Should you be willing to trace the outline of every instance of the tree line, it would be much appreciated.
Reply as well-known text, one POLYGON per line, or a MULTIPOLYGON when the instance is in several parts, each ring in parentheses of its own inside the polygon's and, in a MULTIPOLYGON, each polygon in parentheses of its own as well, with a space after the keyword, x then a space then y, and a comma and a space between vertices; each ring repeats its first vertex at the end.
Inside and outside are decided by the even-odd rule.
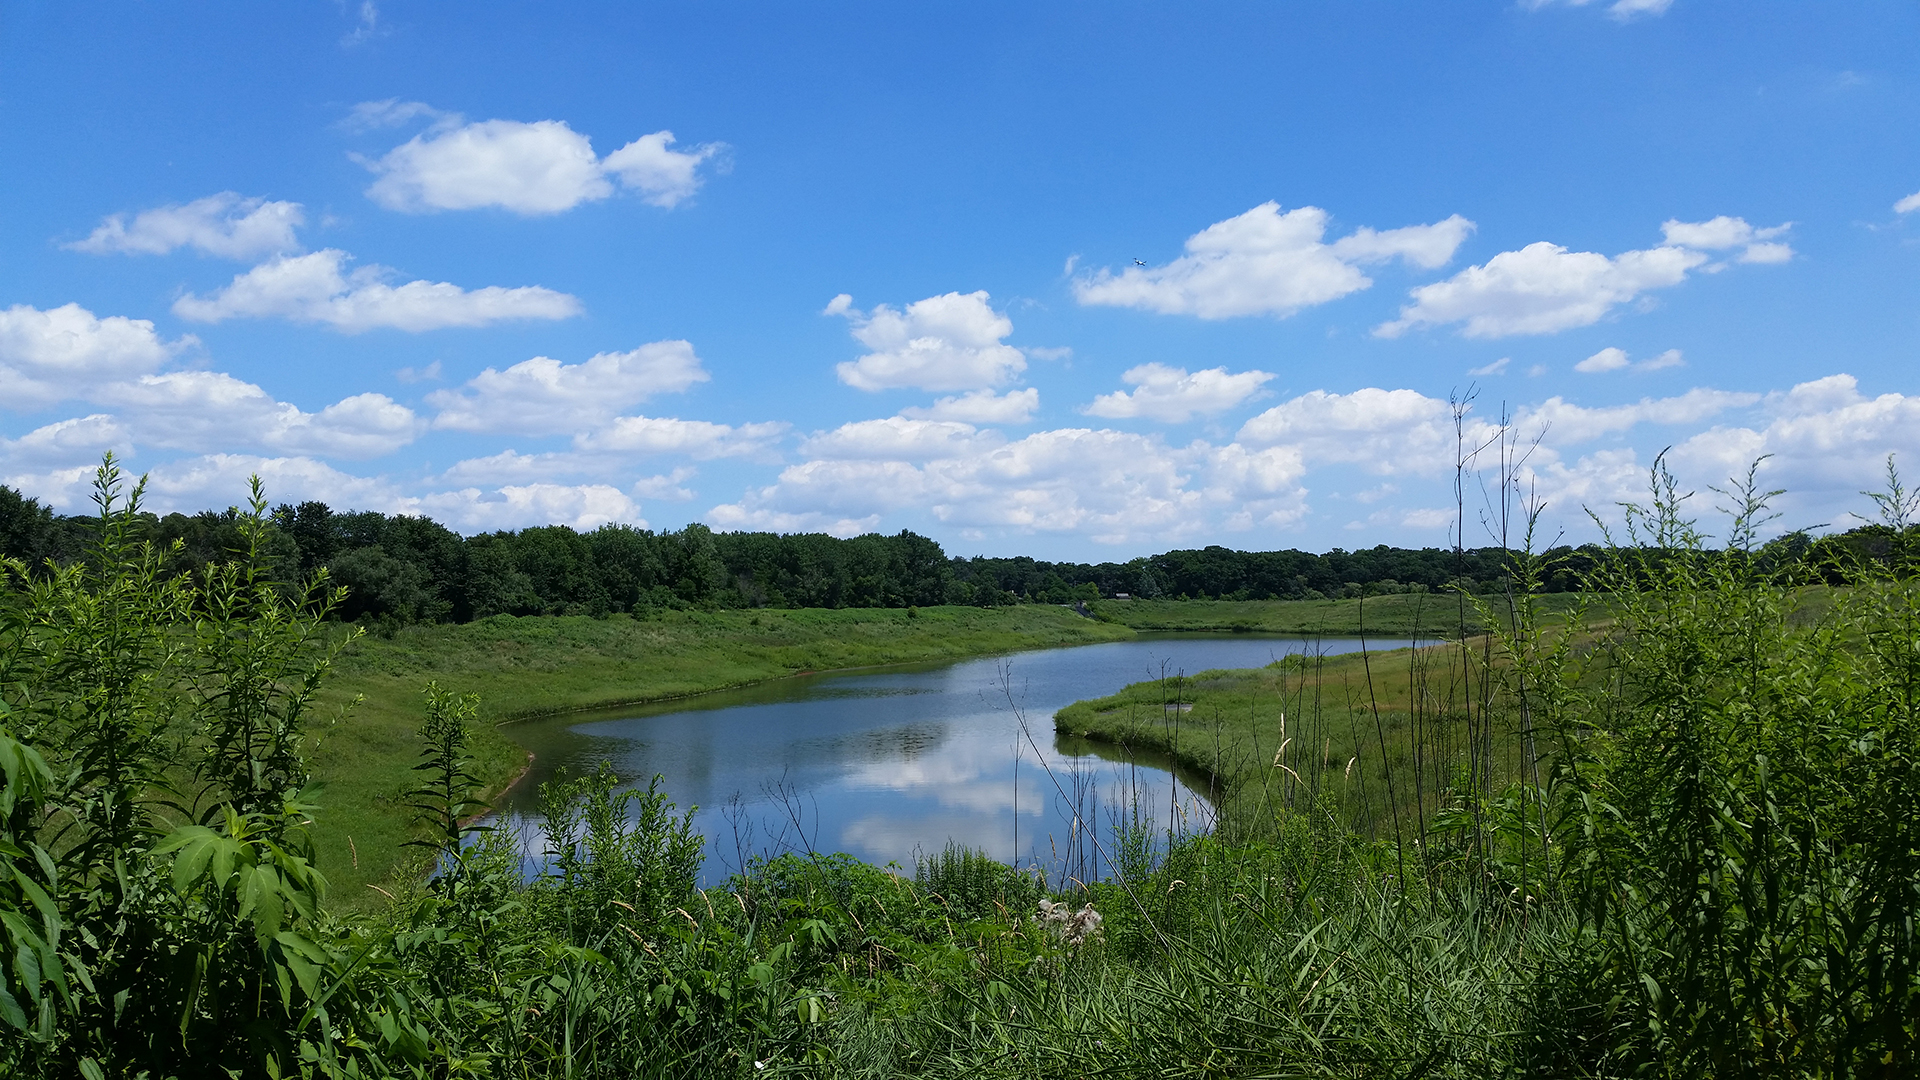
MULTIPOLYGON (((715 532, 697 523, 673 532, 608 525, 584 532, 560 524, 464 536, 428 517, 335 510, 321 501, 276 506, 258 543, 288 581, 324 567, 348 591, 336 614, 344 620, 389 624, 469 621, 494 615, 588 615, 684 608, 824 608, 1061 603, 1107 598, 1268 600, 1332 599, 1415 591, 1493 592, 1503 588, 1510 554, 1500 546, 1466 549, 1377 547, 1353 551, 1241 551, 1215 545, 1114 562, 1056 562, 1023 557, 950 557, 935 540, 907 531, 842 538, 817 533, 715 532)), ((97 517, 62 515, 11 488, 0 486, 0 554, 33 566, 71 564, 87 549, 97 517)), ((243 513, 233 509, 140 516, 140 526, 176 571, 200 572, 229 558, 242 542, 243 513)), ((1760 557, 1782 563, 1839 563, 1826 557, 1837 546, 1858 557, 1887 546, 1882 525, 1827 537, 1792 533, 1762 548, 1760 557)), ((1601 548, 1588 545, 1547 551, 1545 592, 1571 591, 1592 570, 1601 548)))

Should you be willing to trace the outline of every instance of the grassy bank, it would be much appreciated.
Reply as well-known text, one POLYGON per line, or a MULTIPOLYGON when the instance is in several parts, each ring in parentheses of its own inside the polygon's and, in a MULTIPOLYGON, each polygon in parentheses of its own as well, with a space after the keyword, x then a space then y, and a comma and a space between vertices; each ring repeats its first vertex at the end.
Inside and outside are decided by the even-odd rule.
MULTIPOLYGON (((1104 600, 1088 604, 1096 616, 1142 632, 1226 632, 1340 636, 1457 636, 1463 628, 1469 635, 1487 629, 1470 604, 1463 607, 1457 594, 1418 593, 1385 595, 1361 599, 1284 601, 1146 600, 1104 600)), ((1555 594, 1539 598, 1546 614, 1562 612, 1575 600, 1575 594, 1555 594)))
POLYGON ((404 793, 415 787, 423 688, 429 681, 482 698, 473 769, 489 792, 499 792, 525 765, 525 755, 498 726, 503 722, 540 715, 687 696, 813 671, 947 660, 1132 637, 1131 628, 1085 618, 1059 606, 1024 605, 1006 608, 938 607, 913 611, 880 609, 669 612, 650 618, 498 617, 462 625, 409 627, 388 638, 363 637, 344 652, 321 699, 332 711, 360 698, 326 733, 313 759, 315 776, 325 784, 318 835, 321 868, 334 883, 337 903, 351 905, 368 897, 367 885, 388 879, 403 861, 410 817, 404 793))
MULTIPOLYGON (((1467 726, 1433 714, 1435 695, 1460 700, 1464 687, 1458 644, 1319 657, 1294 655, 1260 669, 1205 671, 1136 683, 1111 696, 1074 703, 1056 715, 1056 729, 1068 735, 1171 758, 1190 774, 1210 778, 1209 799, 1220 813, 1222 830, 1232 836, 1256 833, 1282 809, 1324 808, 1364 836, 1390 836, 1394 821, 1424 820, 1455 778, 1452 774, 1466 752, 1467 726)), ((1503 738, 1494 749, 1496 774, 1511 775, 1521 762, 1514 742, 1503 738)))

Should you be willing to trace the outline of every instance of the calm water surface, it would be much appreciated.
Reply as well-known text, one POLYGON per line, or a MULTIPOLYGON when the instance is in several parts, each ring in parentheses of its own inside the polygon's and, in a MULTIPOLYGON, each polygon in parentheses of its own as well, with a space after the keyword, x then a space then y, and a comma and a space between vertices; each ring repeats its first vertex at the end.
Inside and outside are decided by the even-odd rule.
MULTIPOLYGON (((1181 815, 1189 828, 1205 828, 1209 811, 1191 792, 1196 778, 1174 775, 1155 760, 1109 760, 1118 750, 1054 737, 1052 714, 1073 701, 1110 694, 1131 683, 1171 674, 1260 666, 1290 652, 1354 652, 1360 640, 1184 635, 1019 653, 995 659, 794 678, 687 700, 524 723, 507 731, 536 755, 532 773, 499 807, 503 824, 522 833, 530 859, 541 849, 534 809, 538 785, 561 769, 589 772, 604 760, 630 781, 662 775, 662 787, 680 807, 699 806, 694 821, 707 840, 706 884, 722 880, 748 855, 786 849, 848 852, 868 862, 912 867, 915 856, 955 842, 985 850, 998 859, 1042 866, 1052 874, 1098 872, 1105 859, 1085 833, 1090 825, 1109 852, 1118 812, 1135 804, 1153 813, 1158 827, 1181 815)), ((1397 648, 1408 642, 1370 640, 1369 649, 1397 648)))

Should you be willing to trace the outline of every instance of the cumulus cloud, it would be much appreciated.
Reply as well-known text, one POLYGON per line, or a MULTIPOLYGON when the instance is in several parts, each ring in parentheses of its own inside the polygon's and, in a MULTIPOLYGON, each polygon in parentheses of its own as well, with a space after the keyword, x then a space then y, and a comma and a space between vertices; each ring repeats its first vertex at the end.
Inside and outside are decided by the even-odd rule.
POLYGON ((1153 362, 1131 368, 1122 374, 1122 382, 1137 388, 1130 393, 1120 391, 1098 396, 1085 410, 1088 414, 1108 418, 1142 417, 1170 423, 1184 422, 1196 415, 1213 415, 1234 407, 1259 393, 1263 384, 1275 377, 1272 373, 1255 370, 1231 374, 1223 367, 1193 372, 1153 362))
POLYGON ((1233 218, 1212 225, 1185 241, 1186 254, 1163 266, 1134 266, 1116 274, 1106 268, 1074 279, 1073 290, 1081 304, 1133 307, 1168 314, 1191 314, 1207 319, 1254 315, 1289 316, 1307 307, 1329 302, 1369 287, 1373 282, 1357 267, 1397 258, 1415 267, 1431 269, 1445 264, 1476 226, 1457 214, 1437 223, 1380 231, 1365 227, 1329 245, 1324 240, 1330 214, 1310 205, 1282 213, 1278 203, 1268 202, 1233 218))
POLYGON ((1694 423, 1733 409, 1755 404, 1762 399, 1759 394, 1696 388, 1678 396, 1663 398, 1644 398, 1632 404, 1602 407, 1584 407, 1572 404, 1557 395, 1540 404, 1521 409, 1515 416, 1515 427, 1524 432, 1545 432, 1549 444, 1560 445, 1586 442, 1605 434, 1621 432, 1642 424, 1671 425, 1694 423))
POLYGON ((614 523, 647 527, 638 503, 626 493, 608 484, 565 485, 544 483, 504 486, 492 491, 469 488, 408 498, 409 512, 426 515, 467 533, 559 523, 583 531, 614 523))
POLYGON ((581 364, 568 365, 547 357, 534 357, 501 371, 488 367, 459 390, 441 390, 428 395, 427 401, 441 411, 434 419, 434 427, 479 432, 536 435, 578 432, 599 425, 621 411, 658 394, 679 392, 709 379, 690 343, 682 339, 650 343, 628 352, 599 353, 581 364))
MULTIPOLYGON (((1376 475, 1441 475, 1453 468, 1456 453, 1491 443, 1499 429, 1496 422, 1470 409, 1464 419, 1461 439, 1456 436, 1451 403, 1407 389, 1362 388, 1346 395, 1316 390, 1277 405, 1248 421, 1239 431, 1238 441, 1252 447, 1289 447, 1298 451, 1307 465, 1352 464, 1376 475)), ((1642 425, 1685 425, 1761 401, 1757 394, 1697 388, 1675 397, 1649 398, 1621 406, 1582 407, 1557 396, 1514 411, 1510 427, 1524 440, 1539 438, 1542 460, 1557 460, 1557 447, 1571 446, 1642 425)))
POLYGON ((1461 323, 1464 337, 1483 338, 1552 333, 1597 322, 1619 305, 1635 301, 1650 291, 1679 284, 1696 268, 1716 269, 1726 264, 1712 262, 1711 252, 1740 248, 1736 262, 1780 263, 1793 257, 1790 245, 1774 240, 1791 226, 1755 229, 1742 219, 1723 216, 1692 224, 1671 219, 1663 224, 1664 244, 1650 249, 1628 251, 1612 257, 1593 252, 1575 252, 1545 241, 1497 254, 1485 264, 1468 268, 1446 280, 1412 289, 1412 303, 1402 307, 1399 319, 1375 327, 1376 336, 1396 337, 1413 328, 1461 323))
POLYGON ((1027 423, 1039 406, 1039 389, 1031 387, 999 394, 985 388, 960 395, 940 398, 931 406, 916 406, 903 409, 900 415, 910 419, 947 420, 978 424, 1000 424, 1015 425, 1027 423))
POLYGON ((1823 519, 1844 525, 1841 514, 1866 511, 1858 489, 1875 487, 1884 470, 1885 457, 1892 452, 1910 477, 1920 456, 1920 396, 1889 393, 1870 398, 1859 391, 1857 378, 1843 373, 1799 384, 1789 390, 1768 395, 1760 408, 1766 422, 1752 426, 1716 427, 1696 435, 1673 449, 1674 466, 1708 482, 1743 471, 1748 463, 1763 455, 1774 455, 1763 466, 1770 486, 1787 488, 1789 499, 1805 508, 1810 519, 1796 522, 1805 525, 1823 519))
POLYGON ((712 508, 707 521, 725 528, 808 528, 843 531, 872 529, 886 514, 919 509, 954 527, 1032 532, 1083 532, 1099 543, 1143 537, 1176 538, 1207 527, 1210 514, 1224 512, 1240 526, 1286 524, 1302 511, 1301 456, 1291 448, 1213 447, 1203 443, 1171 449, 1155 436, 1081 428, 1042 431, 1013 442, 963 425, 919 426, 898 419, 849 425, 805 444, 813 459, 785 468, 773 484, 749 492, 741 501, 712 508))
POLYGON ((864 391, 911 388, 933 391, 977 390, 1000 386, 1018 377, 1027 367, 1024 353, 1001 340, 1013 332, 1011 320, 991 308, 987 291, 962 294, 954 292, 920 300, 899 311, 883 303, 865 314, 853 308, 850 295, 837 295, 824 312, 849 318, 854 338, 873 351, 853 361, 841 362, 836 369, 841 381, 864 391))
POLYGON ((1791 223, 1765 228, 1755 228, 1742 218, 1722 215, 1704 222, 1686 223, 1671 219, 1662 224, 1663 238, 1668 245, 1715 252, 1736 248, 1741 249, 1735 260, 1746 263, 1772 264, 1790 261, 1794 253, 1790 245, 1776 239, 1790 230, 1791 223))
POLYGON ((223 373, 190 371, 143 376, 136 380, 107 384, 89 396, 94 400, 114 407, 142 445, 193 450, 254 446, 294 453, 359 458, 382 456, 412 442, 422 426, 410 409, 377 392, 354 395, 312 414, 275 399, 259 386, 223 373))
POLYGON ((800 452, 806 455, 847 459, 888 459, 910 461, 955 457, 991 449, 1005 444, 1006 438, 995 431, 981 431, 968 423, 896 417, 848 423, 833 431, 817 434, 801 443, 800 452))
POLYGON ((1652 371, 1684 366, 1684 357, 1679 349, 1669 349, 1653 357, 1633 363, 1626 352, 1616 347, 1609 347, 1599 351, 1574 365, 1574 371, 1587 374, 1595 374, 1627 369, 1639 371, 1652 371))
POLYGON ((617 451, 641 454, 680 454, 699 459, 752 456, 767 453, 791 426, 783 421, 731 425, 700 421, 640 416, 619 417, 603 428, 575 436, 577 449, 591 451, 617 451))
POLYGON ((414 332, 451 327, 476 327, 509 320, 570 318, 584 310, 576 297, 537 286, 464 289, 449 283, 417 280, 398 285, 387 284, 393 272, 376 264, 345 271, 349 255, 334 248, 303 255, 277 258, 236 276, 228 286, 205 298, 190 293, 176 300, 172 310, 180 317, 199 322, 218 322, 233 318, 278 318, 323 324, 350 335, 382 327, 414 332))
POLYGON ((1413 328, 1464 322, 1463 335, 1472 338, 1492 338, 1528 334, 1546 334, 1597 322, 1616 306, 1636 299, 1646 291, 1678 284, 1695 268, 1708 261, 1706 253, 1674 246, 1627 252, 1612 258, 1595 252, 1572 252, 1560 245, 1538 241, 1519 250, 1499 253, 1485 264, 1467 268, 1450 279, 1413 289, 1413 303, 1402 307, 1399 318, 1375 328, 1375 335, 1394 338, 1413 328))
POLYGON ((305 222, 303 209, 299 203, 250 198, 228 191, 183 204, 171 204, 140 212, 129 219, 121 213, 106 217, 86 239, 67 245, 71 249, 90 253, 163 254, 188 246, 208 255, 239 260, 298 251, 300 246, 295 230, 305 222))
POLYGON ((602 164, 606 172, 618 178, 623 185, 639 193, 645 202, 669 209, 696 192, 701 183, 698 166, 722 153, 721 144, 704 144, 687 151, 675 151, 670 148, 675 141, 673 134, 664 130, 640 138, 607 155, 602 164))
POLYGON ((1897 201, 1893 207, 1895 212, 1903 215, 1920 209, 1920 192, 1916 192, 1897 201))
MULTIPOLYGON (((249 477, 259 475, 270 498, 277 502, 323 501, 331 505, 397 514, 426 515, 465 533, 559 523, 585 530, 613 523, 647 526, 634 496, 606 483, 563 484, 534 482, 489 487, 475 486, 415 493, 385 477, 357 476, 311 456, 214 453, 159 463, 147 469, 149 507, 157 512, 190 512, 237 503, 246 493, 249 477)), ((85 506, 95 463, 58 469, 0 468, 0 480, 64 511, 85 506)))
POLYGON ((464 124, 459 117, 432 113, 420 104, 389 102, 363 103, 350 121, 361 127, 393 123, 396 116, 438 115, 441 122, 376 160, 363 162, 377 177, 366 193, 387 209, 412 213, 497 207, 528 216, 556 214, 615 194, 616 182, 653 205, 671 208, 693 195, 703 183, 699 167, 722 153, 723 144, 702 144, 683 151, 672 149, 675 135, 665 130, 645 135, 600 159, 587 136, 556 120, 524 122, 497 119, 464 124))
POLYGON ((10 467, 57 465, 71 466, 78 462, 97 462, 104 450, 115 450, 125 454, 131 452, 131 435, 115 417, 105 414, 92 414, 87 416, 63 420, 42 426, 16 439, 0 438, 0 458, 10 467))
MULTIPOLYGON (((1314 390, 1277 405, 1248 420, 1240 429, 1236 440, 1254 447, 1292 447, 1309 463, 1355 463, 1378 475, 1405 473, 1438 475, 1452 467, 1456 440, 1449 403, 1409 389, 1362 388, 1346 395, 1314 390)), ((1468 433, 1469 446, 1485 440, 1490 431, 1478 419, 1468 433)))
POLYGON ((99 317, 75 303, 45 310, 19 304, 0 312, 0 402, 16 410, 28 410, 83 395, 93 386, 155 370, 183 349, 198 343, 190 335, 169 343, 159 338, 151 321, 115 316, 99 317))

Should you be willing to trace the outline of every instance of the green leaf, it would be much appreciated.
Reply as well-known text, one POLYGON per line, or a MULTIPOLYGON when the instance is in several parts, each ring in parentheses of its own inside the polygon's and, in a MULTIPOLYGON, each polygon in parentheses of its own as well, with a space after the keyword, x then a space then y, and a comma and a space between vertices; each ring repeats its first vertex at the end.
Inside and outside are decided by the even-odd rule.
POLYGON ((40 985, 42 981, 38 952, 26 942, 21 942, 17 948, 14 959, 14 965, 20 983, 31 1000, 37 1004, 41 997, 40 985))
POLYGON ((28 1029, 29 1023, 24 1011, 9 990, 4 981, 0 981, 0 1018, 13 1028, 24 1031, 28 1029))
POLYGON ((184 895, 199 881, 210 858, 220 841, 209 831, 196 826, 190 828, 200 829, 201 835, 183 840, 188 846, 175 858, 173 872, 173 885, 176 893, 184 895))

